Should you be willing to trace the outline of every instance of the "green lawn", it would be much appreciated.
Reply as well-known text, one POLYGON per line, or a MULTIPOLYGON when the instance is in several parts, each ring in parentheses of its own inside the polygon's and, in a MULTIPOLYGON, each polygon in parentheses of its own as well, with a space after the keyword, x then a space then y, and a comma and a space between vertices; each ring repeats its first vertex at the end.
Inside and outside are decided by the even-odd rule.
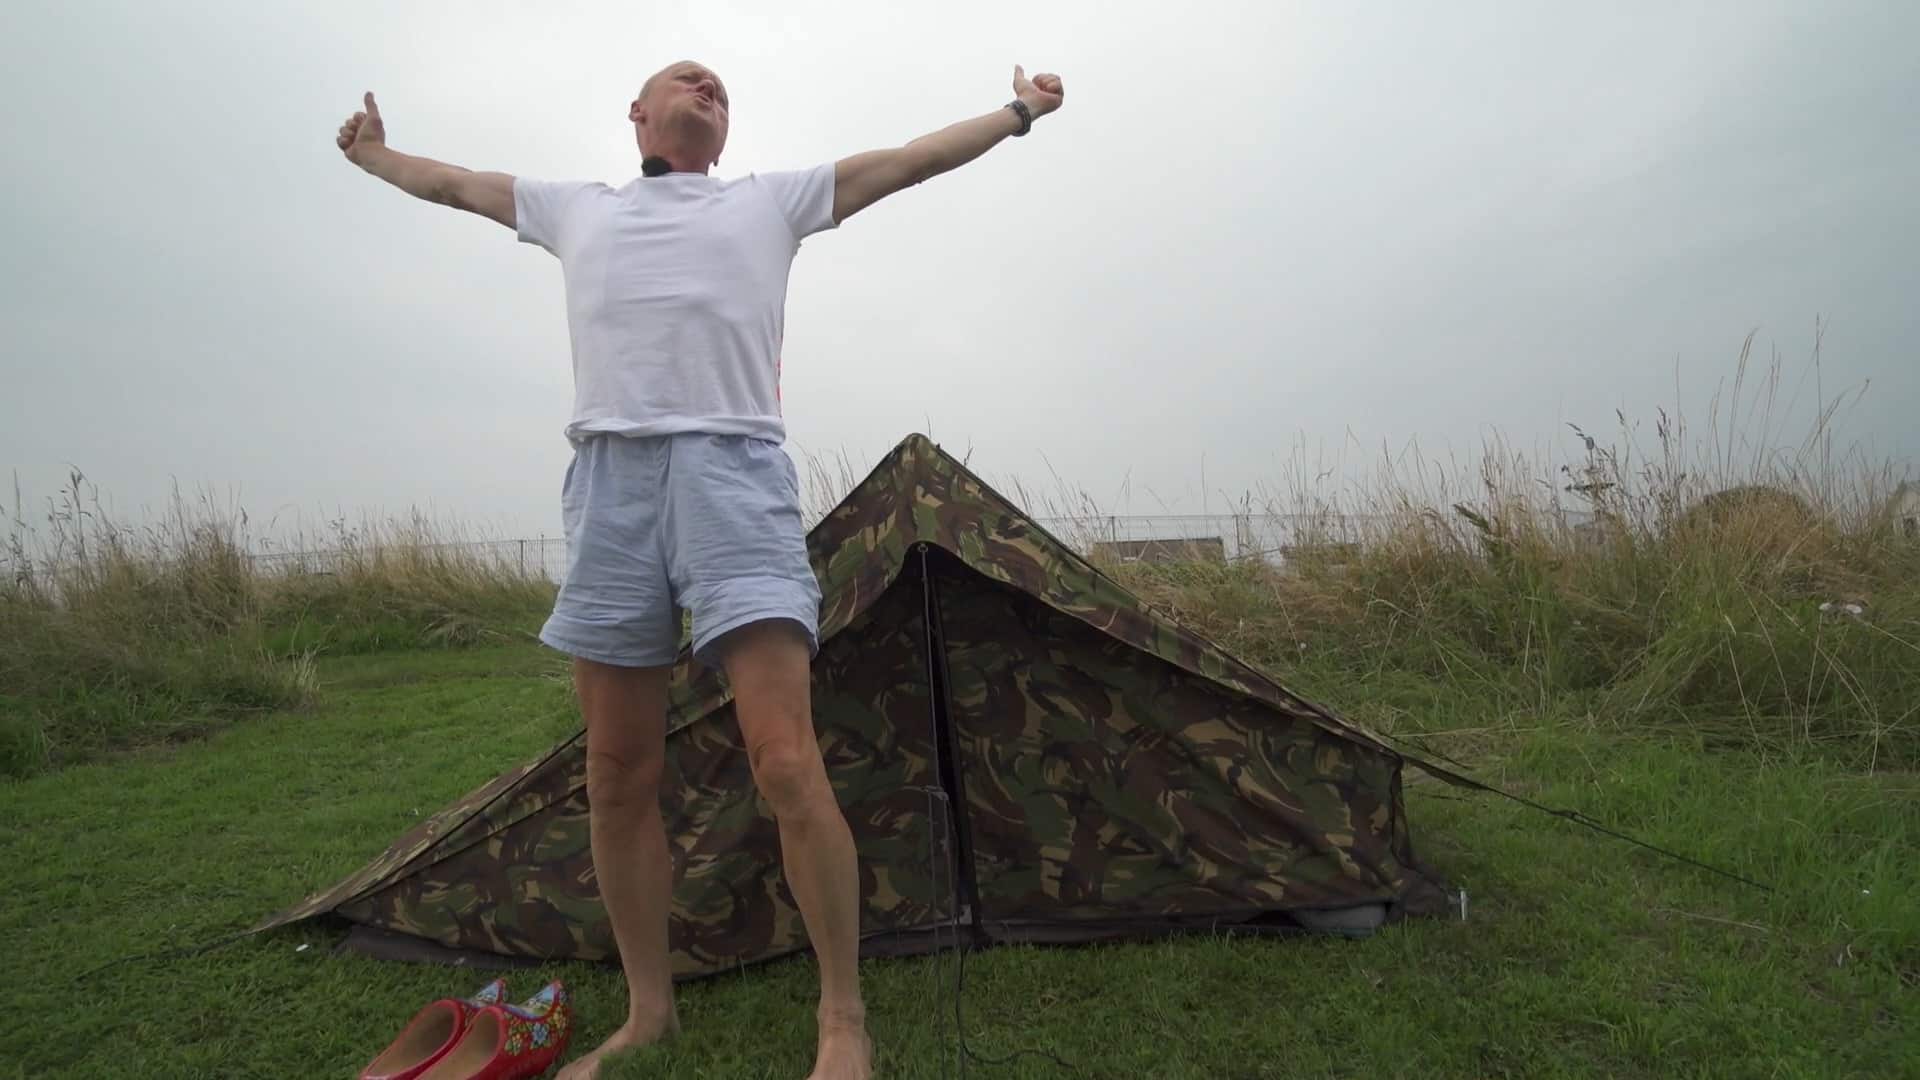
MULTIPOLYGON (((1094 1077, 1887 1077, 1920 1075, 1920 776, 1858 776, 1809 760, 1764 759, 1550 713, 1490 717, 1478 704, 1419 684, 1342 686, 1324 674, 1301 689, 1405 732, 1474 729, 1434 744, 1467 760, 1481 777, 1776 886, 1769 895, 1491 797, 1420 782, 1408 793, 1420 850, 1469 893, 1468 917, 1402 925, 1369 940, 1187 940, 1149 945, 976 953, 967 961, 964 1004, 969 1043, 982 1055, 1041 1048, 1094 1077)), ((242 720, 201 740, 0 785, 1 941, 14 965, 5 981, 14 1026, 0 1074, 27 1077, 349 1077, 424 1000, 477 987, 477 973, 332 954, 333 932, 305 929, 256 937, 184 959, 128 962, 77 978, 116 959, 219 938, 349 872, 417 819, 574 729, 558 660, 518 646, 351 658, 323 662, 318 706, 242 720)), ((681 1041, 622 1063, 614 1077, 801 1078, 810 1060, 812 969, 797 960, 685 988, 681 1041)), ((870 963, 865 972, 884 1077, 955 1076, 951 957, 870 963)), ((555 973, 577 988, 583 1051, 614 1026, 625 1003, 614 971, 575 965, 513 975, 528 990, 555 973)), ((970 1077, 1074 1076, 1032 1055, 1003 1066, 969 1064, 970 1077)))

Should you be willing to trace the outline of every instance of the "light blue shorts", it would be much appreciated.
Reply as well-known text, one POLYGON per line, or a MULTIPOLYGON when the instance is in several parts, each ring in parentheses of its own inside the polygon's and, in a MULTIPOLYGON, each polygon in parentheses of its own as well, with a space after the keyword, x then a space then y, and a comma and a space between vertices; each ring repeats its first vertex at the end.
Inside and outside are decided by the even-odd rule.
POLYGON ((540 635, 542 642, 570 655, 620 666, 658 666, 673 663, 679 651, 682 609, 691 612, 694 654, 702 665, 719 667, 715 644, 730 631, 763 619, 787 619, 804 631, 811 653, 817 654, 820 589, 808 558, 796 469, 779 444, 755 437, 695 434, 636 438, 602 433, 578 443, 563 484, 562 511, 569 556, 555 606, 540 635))

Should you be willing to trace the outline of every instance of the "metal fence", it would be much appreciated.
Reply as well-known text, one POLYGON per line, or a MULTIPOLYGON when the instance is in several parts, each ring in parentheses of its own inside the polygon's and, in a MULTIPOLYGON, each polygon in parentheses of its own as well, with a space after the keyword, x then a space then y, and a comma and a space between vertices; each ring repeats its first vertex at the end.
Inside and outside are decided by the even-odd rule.
MULTIPOLYGON (((1178 542, 1195 542, 1194 547, 1218 548, 1228 561, 1257 560, 1277 565, 1285 562, 1287 553, 1303 544, 1358 545, 1392 527, 1394 518, 1368 515, 1170 514, 1136 515, 1039 516, 1032 519, 1055 538, 1082 555, 1092 555, 1102 549, 1126 559, 1129 547, 1144 541, 1159 541, 1163 547, 1179 547, 1178 542)), ((431 545, 421 551, 479 558, 487 563, 522 574, 534 574, 557 583, 566 571, 567 550, 562 537, 537 537, 431 545)), ((343 557, 365 558, 364 554, 347 555, 334 550, 254 554, 255 565, 262 571, 284 573, 326 573, 343 557)))
MULTIPOLYGON (((536 575, 558 583, 567 563, 564 537, 540 537, 442 543, 416 546, 407 549, 406 558, 427 558, 442 557, 464 561, 471 560, 524 575, 536 575)), ((386 556, 393 552, 392 547, 355 549, 317 549, 282 552, 256 552, 250 556, 256 569, 267 574, 292 575, 328 574, 335 572, 342 563, 386 556)))
MULTIPOLYGON (((1083 556, 1103 552, 1121 559, 1138 557, 1142 546, 1216 552, 1228 561, 1257 560, 1276 565, 1285 564, 1288 552, 1307 542, 1314 545, 1362 544, 1394 525, 1391 517, 1366 515, 1202 514, 1035 516, 1036 524, 1083 556)), ((556 535, 420 545, 399 549, 389 545, 283 551, 257 551, 250 556, 257 571, 274 576, 326 575, 336 572, 341 563, 383 559, 474 561, 520 575, 533 575, 557 584, 565 573, 567 556, 565 539, 556 535)))
POLYGON ((1218 543, 1227 560, 1283 561, 1285 552, 1303 543, 1357 543, 1391 524, 1389 518, 1361 515, 1199 514, 1169 515, 1094 515, 1074 517, 1041 517, 1034 520, 1059 540, 1085 555, 1102 546, 1123 550, 1143 542, 1161 542, 1162 547, 1176 547, 1175 542, 1218 543))
MULTIPOLYGON (((1218 541, 1228 560, 1255 558, 1272 561, 1304 535, 1347 534, 1363 528, 1366 522, 1281 517, 1270 515, 1103 515, 1084 517, 1038 517, 1033 519, 1045 530, 1082 555, 1092 555, 1101 545, 1135 541, 1218 541)), ((522 575, 532 574, 557 583, 565 573, 567 554, 564 537, 534 537, 432 544, 407 550, 407 558, 442 556, 463 561, 471 559, 522 575)), ((323 575, 335 572, 342 562, 392 556, 391 549, 327 549, 252 553, 254 568, 268 575, 323 575)))

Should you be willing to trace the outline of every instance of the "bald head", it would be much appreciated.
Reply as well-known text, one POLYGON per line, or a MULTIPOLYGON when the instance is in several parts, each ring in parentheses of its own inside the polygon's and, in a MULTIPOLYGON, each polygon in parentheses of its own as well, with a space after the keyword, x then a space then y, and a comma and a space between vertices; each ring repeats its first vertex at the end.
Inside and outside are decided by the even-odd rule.
POLYGON ((644 81, 637 94, 637 98, 644 100, 661 82, 676 71, 689 67, 700 67, 695 61, 683 60, 667 66, 652 74, 644 81))
POLYGON ((643 157, 666 158, 674 171, 705 173, 719 158, 729 131, 730 102, 723 83, 710 69, 695 61, 685 60, 668 65, 647 78, 630 106, 629 117, 635 127, 635 141, 643 157))

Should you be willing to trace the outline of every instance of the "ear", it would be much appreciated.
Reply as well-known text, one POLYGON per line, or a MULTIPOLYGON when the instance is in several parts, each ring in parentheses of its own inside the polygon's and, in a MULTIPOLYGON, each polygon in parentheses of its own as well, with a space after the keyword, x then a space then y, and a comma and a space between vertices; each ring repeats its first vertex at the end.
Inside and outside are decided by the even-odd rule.
POLYGON ((630 122, 638 123, 642 120, 643 116, 642 104, 640 99, 636 97, 630 104, 628 116, 630 122))

